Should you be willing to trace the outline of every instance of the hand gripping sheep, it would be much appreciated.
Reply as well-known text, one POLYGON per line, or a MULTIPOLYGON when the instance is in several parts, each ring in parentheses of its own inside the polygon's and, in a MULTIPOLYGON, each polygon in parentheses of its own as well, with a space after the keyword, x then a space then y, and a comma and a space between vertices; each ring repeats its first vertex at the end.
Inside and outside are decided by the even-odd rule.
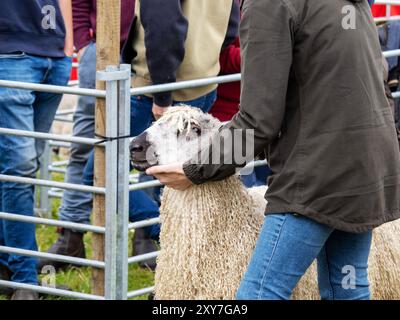
MULTIPOLYGON (((160 243, 161 247, 155 278, 155 299, 233 299, 235 295, 248 264, 264 219, 263 213, 266 205, 264 198, 265 188, 246 189, 236 175, 225 180, 192 187, 185 191, 176 191, 165 187, 160 211, 161 225, 160 243)), ((132 161, 136 169, 143 170, 154 164, 165 164, 190 159, 202 140, 207 141, 220 126, 220 122, 208 114, 203 113, 198 109, 183 106, 173 108, 141 135, 131 142, 132 161)), ((400 299, 400 222, 392 222, 375 230, 370 258, 370 277, 373 299, 400 299)), ((296 287, 292 299, 319 299, 315 261, 296 287)))

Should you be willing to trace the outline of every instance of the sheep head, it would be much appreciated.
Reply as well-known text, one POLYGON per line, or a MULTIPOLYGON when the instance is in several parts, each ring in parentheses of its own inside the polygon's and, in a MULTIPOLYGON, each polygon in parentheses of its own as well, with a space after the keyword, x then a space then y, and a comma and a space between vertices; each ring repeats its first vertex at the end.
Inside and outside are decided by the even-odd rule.
POLYGON ((131 141, 130 145, 131 161, 136 170, 143 171, 152 166, 159 165, 188 160, 203 146, 209 142, 213 134, 217 131, 221 124, 217 119, 197 108, 185 106, 170 107, 158 121, 154 122, 152 126, 131 141))

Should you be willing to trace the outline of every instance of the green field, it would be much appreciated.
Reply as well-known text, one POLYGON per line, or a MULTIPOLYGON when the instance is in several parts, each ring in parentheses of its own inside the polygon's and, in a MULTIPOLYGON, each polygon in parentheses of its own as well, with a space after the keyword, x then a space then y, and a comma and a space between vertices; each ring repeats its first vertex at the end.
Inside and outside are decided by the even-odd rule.
MULTIPOLYGON (((91 268, 76 267, 72 267, 68 269, 57 273, 56 280, 57 285, 67 286, 71 290, 86 293, 91 293, 91 268)), ((154 275, 151 271, 140 268, 137 264, 134 264, 129 266, 129 281, 128 283, 130 291, 146 287, 152 286, 154 282, 154 275)), ((41 251, 46 251, 56 240, 58 235, 55 227, 39 226, 37 228, 37 239, 40 252, 41 251)), ((87 233, 85 236, 85 242, 87 258, 91 258, 92 253, 91 246, 91 234, 87 233)), ((57 218, 57 213, 60 202, 58 199, 52 200, 52 212, 53 218, 57 218)), ((49 300, 71 300, 67 298, 46 295, 41 297, 42 299, 49 300)), ((54 173, 53 179, 57 181, 63 181, 63 176, 54 173)), ((135 298, 138 299, 147 299, 148 295, 135 298)), ((129 241, 129 252, 132 252, 131 241, 129 241)), ((0 295, 0 300, 5 300, 8 298, 0 295)), ((132 239, 133 233, 129 233, 130 240, 132 239)))

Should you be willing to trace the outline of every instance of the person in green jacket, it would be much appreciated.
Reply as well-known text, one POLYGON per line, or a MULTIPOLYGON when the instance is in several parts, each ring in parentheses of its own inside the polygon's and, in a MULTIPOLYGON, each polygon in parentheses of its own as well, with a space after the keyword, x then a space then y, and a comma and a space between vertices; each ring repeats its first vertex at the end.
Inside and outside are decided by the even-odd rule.
MULTIPOLYGON (((253 144, 255 155, 265 152, 272 171, 266 196, 268 201, 265 222, 249 266, 237 294, 237 299, 289 299, 294 288, 314 259, 318 260, 320 294, 323 299, 369 299, 370 295, 367 271, 372 229, 387 222, 400 218, 400 154, 393 117, 384 89, 382 58, 377 33, 367 0, 256 0, 245 0, 241 27, 242 61, 242 93, 240 110, 229 124, 224 125, 203 153, 212 156, 213 146, 219 144, 227 132, 237 130, 254 130, 254 141, 243 139, 243 144, 253 144)), ((252 160, 248 158, 231 164, 190 161, 149 168, 146 173, 154 175, 163 183, 180 190, 212 180, 224 179, 252 160)), ((221 159, 235 152, 230 144, 221 150, 221 159)))

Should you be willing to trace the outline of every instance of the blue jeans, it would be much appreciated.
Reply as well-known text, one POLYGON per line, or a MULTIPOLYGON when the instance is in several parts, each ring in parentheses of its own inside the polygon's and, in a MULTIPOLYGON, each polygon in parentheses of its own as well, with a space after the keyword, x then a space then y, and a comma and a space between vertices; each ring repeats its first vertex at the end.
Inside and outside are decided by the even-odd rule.
POLYGON ((318 281, 321 298, 327 300, 368 300, 370 295, 367 268, 372 236, 372 231, 360 234, 353 234, 340 231, 318 223, 308 218, 288 213, 290 214, 279 214, 267 215, 248 268, 237 293, 237 299, 244 300, 288 300, 301 277, 316 258, 318 263, 318 281))
MULTIPOLYGON (((0 127, 30 131, 49 132, 57 109, 61 99, 62 95, 15 89, 0 88, 0 127)), ((71 58, 59 58, 55 59, 33 56, 22 53, 0 55, 0 79, 18 81, 56 85, 63 86, 67 84, 70 75, 71 63, 71 58)), ((36 140, 32 138, 0 135, 0 174, 33 178, 39 169, 39 158, 43 152, 44 140, 36 140)), ((0 211, 10 213, 33 216, 34 212, 34 186, 9 182, 0 182, 0 211)), ((35 225, 5 220, 0 220, 0 245, 31 250, 37 250, 35 234, 35 225)), ((0 264, 8 267, 12 272, 12 281, 23 283, 37 284, 36 258, 5 254, 1 253, 0 258, 0 264)))
MULTIPOLYGON (((145 192, 141 190, 135 191, 129 191, 129 218, 130 222, 135 222, 147 219, 155 218, 159 216, 159 211, 158 204, 149 197, 145 192)), ((87 185, 93 185, 94 158, 90 157, 85 168, 83 175, 83 183, 87 185)), ((149 226, 144 228, 146 235, 154 240, 159 240, 160 227, 159 223, 155 225, 149 226)))
MULTIPOLYGON (((90 224, 90 213, 92 209, 92 194, 84 192, 72 190, 65 190, 63 196, 61 205, 59 209, 59 220, 72 222, 90 224)), ((78 100, 77 108, 74 115, 73 135, 81 137, 94 138, 95 123, 95 98, 82 96, 78 100)), ((69 183, 82 184, 82 174, 93 147, 88 145, 78 144, 71 144, 71 153, 65 177, 65 182, 69 183)), ((94 89, 96 81, 96 47, 95 43, 89 44, 79 62, 79 83, 81 88, 85 88, 94 89)))
POLYGON ((270 176, 272 172, 268 165, 259 167, 255 167, 253 172, 251 174, 247 175, 241 175, 240 177, 244 185, 248 188, 266 185, 268 177, 270 176))

